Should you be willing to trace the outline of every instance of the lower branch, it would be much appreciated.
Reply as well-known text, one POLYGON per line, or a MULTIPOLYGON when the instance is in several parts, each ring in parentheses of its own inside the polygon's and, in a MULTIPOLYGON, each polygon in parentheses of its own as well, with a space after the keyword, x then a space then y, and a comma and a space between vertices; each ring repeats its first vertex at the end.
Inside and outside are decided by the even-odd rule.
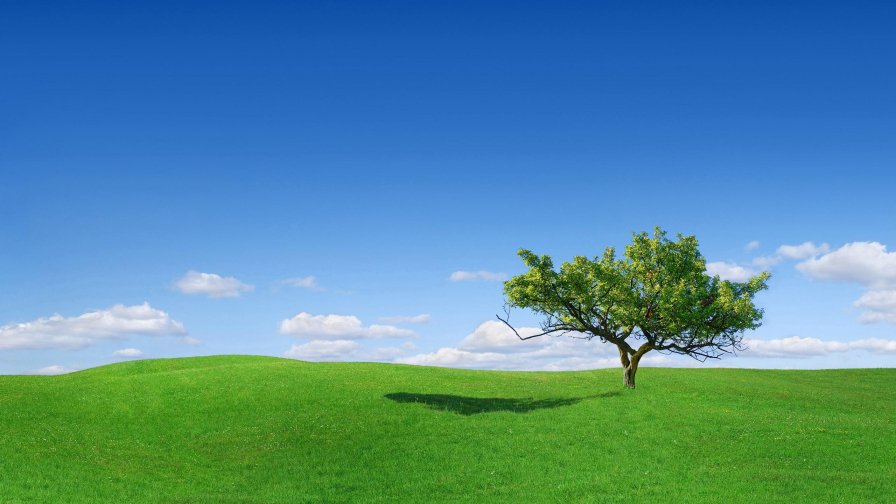
POLYGON ((544 330, 543 332, 525 337, 519 334, 517 330, 505 319, 496 314, 496 317, 512 330, 515 335, 521 340, 526 340, 538 337, 556 333, 561 332, 571 332, 573 329, 563 328, 553 328, 548 330, 544 330))

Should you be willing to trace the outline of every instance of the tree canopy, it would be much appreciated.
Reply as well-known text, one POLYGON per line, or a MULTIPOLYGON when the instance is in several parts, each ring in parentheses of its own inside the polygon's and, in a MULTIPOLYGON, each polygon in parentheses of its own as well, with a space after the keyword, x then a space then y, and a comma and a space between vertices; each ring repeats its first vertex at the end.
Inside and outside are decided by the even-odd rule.
POLYGON ((525 337, 520 336, 506 318, 498 317, 522 339, 551 335, 566 335, 590 340, 594 338, 617 345, 624 372, 624 385, 634 389, 638 364, 645 353, 652 351, 687 355, 702 361, 742 350, 743 332, 760 327, 763 311, 754 305, 754 296, 766 288, 770 274, 764 272, 744 282, 732 282, 707 274, 705 260, 699 251, 696 237, 679 235, 671 241, 664 230, 656 227, 652 236, 645 232, 633 235, 632 242, 626 246, 623 258, 618 258, 614 247, 607 247, 602 255, 590 259, 579 255, 556 270, 551 257, 522 249, 517 252, 530 270, 505 282, 504 291, 508 306, 529 309, 542 316, 541 333, 525 337))

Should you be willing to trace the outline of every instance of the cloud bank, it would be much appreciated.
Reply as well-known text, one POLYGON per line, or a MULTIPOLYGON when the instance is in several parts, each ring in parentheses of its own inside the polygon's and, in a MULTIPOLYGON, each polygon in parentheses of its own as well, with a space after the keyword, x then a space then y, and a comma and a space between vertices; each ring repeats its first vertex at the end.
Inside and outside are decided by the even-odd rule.
POLYGON ((852 283, 858 284, 868 289, 860 298, 853 303, 854 307, 862 310, 858 318, 860 323, 889 323, 896 324, 896 252, 888 252, 886 246, 878 242, 852 242, 824 255, 807 259, 797 264, 796 268, 811 278, 819 280, 852 283))
MULTIPOLYGON (((543 370, 550 371, 592 369, 621 366, 616 346, 602 343, 597 339, 587 341, 564 336, 545 336, 521 341, 504 323, 497 321, 485 321, 453 347, 443 347, 432 352, 399 358, 396 362, 421 365, 478 369, 527 370, 543 370)), ((645 365, 674 365, 681 363, 665 355, 647 355, 641 362, 645 365)), ((516 329, 523 337, 541 332, 537 327, 521 327, 516 329)))
POLYGON ((68 373, 73 372, 79 369, 60 365, 52 365, 31 371, 29 374, 38 375, 59 375, 68 373))
POLYGON ((858 320, 863 323, 873 323, 886 322, 896 324, 896 290, 872 290, 864 293, 858 300, 853 303, 854 307, 865 310, 860 315, 858 320))
POLYGON ((288 358, 310 361, 357 361, 380 362, 391 362, 403 356, 407 355, 408 351, 415 348, 413 344, 408 342, 399 347, 379 347, 370 349, 362 347, 357 341, 349 340, 314 340, 307 343, 291 346, 283 355, 288 358))
POLYGON ((413 337, 417 334, 413 331, 389 325, 374 324, 369 326, 363 326, 361 321, 357 316, 332 314, 324 315, 315 315, 305 312, 301 312, 293 317, 281 321, 279 329, 282 334, 325 340, 344 340, 413 337))
POLYGON ((857 350, 880 354, 891 354, 896 353, 896 340, 888 340, 873 338, 849 341, 822 340, 817 338, 793 336, 785 338, 768 340, 758 339, 744 339, 747 350, 741 354, 745 357, 765 357, 780 358, 785 357, 800 358, 816 356, 820 356, 857 350))
POLYGON ((119 304, 105 310, 91 311, 75 317, 64 317, 57 314, 47 318, 41 318, 28 322, 0 326, 0 349, 80 349, 103 340, 120 339, 130 335, 148 335, 152 336, 171 335, 182 335, 186 333, 183 324, 170 318, 166 312, 153 308, 145 301, 142 305, 126 306, 119 304))
POLYGON ((868 287, 881 289, 890 288, 896 288, 896 252, 887 252, 886 246, 878 242, 853 242, 845 245, 834 251, 815 258, 810 258, 796 265, 797 269, 811 277, 820 280, 827 280, 857 283, 868 287))

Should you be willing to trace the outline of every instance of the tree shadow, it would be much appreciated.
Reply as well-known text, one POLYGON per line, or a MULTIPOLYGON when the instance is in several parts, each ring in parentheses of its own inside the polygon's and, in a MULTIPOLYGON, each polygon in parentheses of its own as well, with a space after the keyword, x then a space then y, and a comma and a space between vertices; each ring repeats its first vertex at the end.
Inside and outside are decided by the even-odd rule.
POLYGON ((535 399, 531 398, 482 398, 443 394, 428 394, 401 392, 385 394, 384 397, 400 403, 420 403, 433 410, 442 411, 448 411, 467 416, 477 414, 504 411, 519 413, 526 413, 539 409, 554 408, 573 405, 585 400, 611 397, 620 395, 619 390, 585 397, 567 398, 535 399))

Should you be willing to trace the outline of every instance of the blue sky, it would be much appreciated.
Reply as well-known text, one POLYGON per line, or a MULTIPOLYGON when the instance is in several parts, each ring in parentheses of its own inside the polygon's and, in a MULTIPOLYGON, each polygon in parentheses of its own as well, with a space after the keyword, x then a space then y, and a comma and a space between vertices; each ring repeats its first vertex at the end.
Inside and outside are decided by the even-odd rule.
MULTIPOLYGON (((711 365, 802 368, 892 366, 896 360, 896 227, 893 208, 896 116, 896 40, 893 4, 879 2, 806 3, 494 2, 285 2, 69 3, 7 2, 0 25, 0 373, 58 372, 135 358, 245 353, 323 360, 375 360, 508 369, 573 369, 616 365, 612 353, 596 344, 551 340, 514 347, 492 322, 503 306, 500 277, 524 271, 515 253, 521 246, 565 260, 627 243, 632 232, 660 227, 695 236, 715 272, 735 276, 768 268, 775 276, 758 301, 767 310, 763 328, 749 334, 754 350, 711 365)), ((694 365, 689 359, 655 358, 649 365, 694 365)), ((522 311, 512 316, 523 326, 538 321, 522 311)))

